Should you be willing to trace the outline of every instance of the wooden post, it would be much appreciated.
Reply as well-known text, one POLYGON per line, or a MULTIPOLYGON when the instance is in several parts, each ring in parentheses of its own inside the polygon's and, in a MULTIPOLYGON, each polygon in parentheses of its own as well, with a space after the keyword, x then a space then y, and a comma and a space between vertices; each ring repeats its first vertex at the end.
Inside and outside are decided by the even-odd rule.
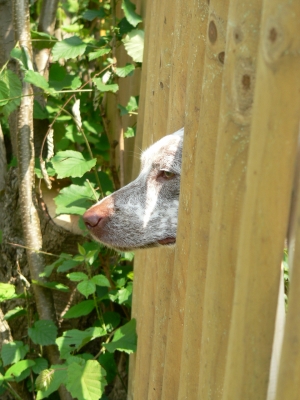
POLYGON ((261 34, 257 68, 257 75, 246 183, 246 191, 242 217, 238 254, 236 282, 226 370, 223 400, 241 399, 245 400, 249 399, 264 400, 266 397, 277 301, 283 245, 286 233, 299 126, 300 92, 300 62, 298 26, 300 15, 300 3, 296 0, 284 4, 279 0, 264 0, 261 34))
MULTIPOLYGON (((179 398, 180 385, 184 385, 183 391, 190 389, 190 378, 193 374, 190 363, 182 360, 182 355, 191 357, 196 353, 194 348, 191 353, 183 350, 184 343, 183 338, 184 326, 183 322, 185 305, 187 270, 189 262, 188 256, 190 243, 191 209, 192 191, 194 176, 196 143, 199 124, 199 119, 203 70, 208 7, 206 2, 193 1, 186 3, 182 3, 178 13, 179 20, 176 25, 181 28, 180 35, 174 50, 174 67, 171 82, 172 98, 179 102, 181 97, 186 99, 186 115, 190 116, 185 122, 185 131, 181 180, 180 205, 174 271, 171 294, 171 302, 169 318, 163 387, 163 399, 179 398), (192 15, 186 15, 182 19, 182 15, 187 14, 187 10, 192 10, 192 15), (182 76, 187 78, 183 88, 182 76), (186 374, 184 378, 180 379, 181 373, 186 374), (186 90, 185 97, 180 91, 186 90), (183 47, 183 43, 190 44, 183 47), (175 364, 179 368, 174 368, 175 364), (187 29, 190 24, 190 30, 187 29), (192 19, 191 24, 188 22, 192 19)), ((176 119, 177 111, 170 102, 169 119, 171 123, 176 119)))
MULTIPOLYGON (((143 255, 139 254, 135 262, 135 270, 141 279, 139 281, 142 289, 138 291, 139 299, 134 301, 135 305, 139 300, 138 310, 143 310, 138 313, 138 347, 135 360, 134 377, 134 386, 131 391, 136 399, 158 399, 162 384, 161 365, 164 361, 165 337, 164 333, 166 329, 164 324, 165 320, 158 319, 157 311, 167 314, 168 310, 170 294, 170 273, 172 277, 174 251, 160 249, 143 250, 143 255), (166 273, 165 278, 159 278, 158 274, 166 273), (152 387, 152 391, 149 386, 150 380, 152 387), (150 394, 148 398, 148 389, 150 394)), ((143 121, 143 148, 147 147, 160 138, 166 135, 167 131, 169 88, 171 59, 173 46, 174 12, 174 3, 154 1, 147 4, 147 20, 148 31, 146 35, 148 45, 147 58, 147 80, 140 95, 145 98, 143 121)))
POLYGON ((226 361, 226 357, 234 287, 235 272, 239 233, 240 218, 243 202, 251 116, 254 89, 256 62, 261 6, 261 0, 245 3, 235 0, 231 0, 228 19, 230 23, 227 29, 227 38, 219 123, 214 180, 212 214, 205 293, 202 342, 201 346, 200 367, 199 399, 221 399, 223 390, 226 361))

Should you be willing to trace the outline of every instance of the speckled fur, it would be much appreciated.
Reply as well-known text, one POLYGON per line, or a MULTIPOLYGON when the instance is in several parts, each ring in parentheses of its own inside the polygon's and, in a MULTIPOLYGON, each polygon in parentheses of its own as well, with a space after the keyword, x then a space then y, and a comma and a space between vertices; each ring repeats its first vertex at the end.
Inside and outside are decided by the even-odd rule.
POLYGON ((130 250, 149 247, 160 246, 159 242, 168 238, 176 238, 179 198, 183 135, 184 131, 181 129, 173 134, 164 137, 144 151, 141 158, 141 171, 137 179, 99 202, 87 211, 86 215, 94 214, 93 218, 97 215, 101 221, 97 226, 89 227, 92 235, 95 239, 111 247, 121 250, 130 250), (167 171, 174 174, 170 179, 166 179, 161 171, 167 171))

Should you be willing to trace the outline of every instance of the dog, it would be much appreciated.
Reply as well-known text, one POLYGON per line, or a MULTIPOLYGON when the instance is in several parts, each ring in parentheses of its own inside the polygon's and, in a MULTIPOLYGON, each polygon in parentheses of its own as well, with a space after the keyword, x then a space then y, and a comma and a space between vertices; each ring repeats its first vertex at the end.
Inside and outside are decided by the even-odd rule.
POLYGON ((109 247, 122 251, 126 251, 159 246, 171 246, 175 244, 176 240, 180 185, 181 164, 184 128, 159 140, 142 153, 141 160, 141 170, 137 179, 95 204, 84 213, 83 219, 93 238, 109 247))

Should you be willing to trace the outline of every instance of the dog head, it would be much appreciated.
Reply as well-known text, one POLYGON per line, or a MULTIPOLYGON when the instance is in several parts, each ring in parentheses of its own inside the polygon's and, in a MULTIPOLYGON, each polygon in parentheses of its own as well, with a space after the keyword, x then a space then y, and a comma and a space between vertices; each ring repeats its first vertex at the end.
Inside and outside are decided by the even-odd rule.
POLYGON ((179 198, 181 165, 183 137, 184 129, 164 137, 144 151, 141 158, 141 171, 136 180, 105 198, 87 210, 83 216, 84 221, 94 238, 108 246, 122 251, 166 245, 171 245, 175 243, 177 226, 179 198))

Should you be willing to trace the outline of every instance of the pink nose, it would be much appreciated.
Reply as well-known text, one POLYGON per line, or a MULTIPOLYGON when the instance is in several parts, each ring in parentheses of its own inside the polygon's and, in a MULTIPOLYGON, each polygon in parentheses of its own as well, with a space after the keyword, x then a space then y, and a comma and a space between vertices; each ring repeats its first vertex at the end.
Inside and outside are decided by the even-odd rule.
POLYGON ((102 219, 103 218, 96 213, 93 209, 89 209, 84 213, 83 218, 84 222, 88 229, 94 228, 95 227, 99 224, 102 219))
POLYGON ((110 218, 114 213, 113 201, 110 195, 97 204, 90 208, 84 213, 83 218, 85 224, 92 234, 100 239, 103 234, 103 230, 105 230, 106 225, 110 218))

